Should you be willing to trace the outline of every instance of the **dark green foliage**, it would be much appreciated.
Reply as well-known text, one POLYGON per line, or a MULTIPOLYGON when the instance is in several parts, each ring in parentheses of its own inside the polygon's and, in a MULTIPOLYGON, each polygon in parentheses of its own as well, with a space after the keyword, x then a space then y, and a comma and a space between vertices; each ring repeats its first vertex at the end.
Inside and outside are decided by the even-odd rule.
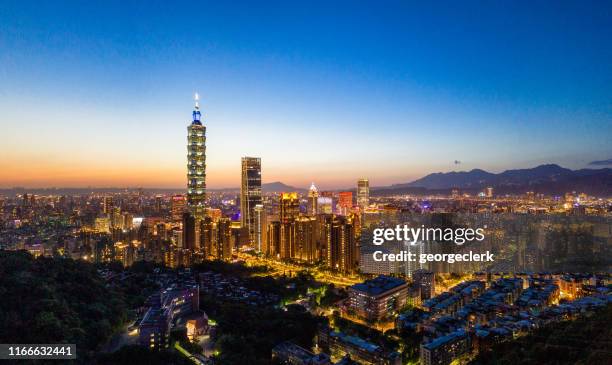
POLYGON ((106 287, 104 282, 99 276, 94 265, 70 259, 34 258, 26 252, 16 252, 0 251, 0 318, 0 343, 76 343, 78 357, 84 361, 103 343, 122 327, 126 320, 126 308, 122 298, 106 287))
POLYGON ((234 276, 245 277, 258 273, 264 273, 268 271, 268 268, 264 266, 256 266, 248 267, 241 263, 229 263, 224 261, 216 260, 206 261, 193 265, 192 267, 196 272, 200 272, 213 271, 217 273, 226 274, 234 276))
POLYGON ((178 353, 166 350, 167 351, 151 351, 145 347, 130 345, 132 346, 125 346, 113 353, 99 356, 96 364, 101 365, 133 365, 137 364, 158 365, 194 365, 191 361, 178 353))
POLYGON ((489 351, 481 353, 470 364, 495 364, 500 365, 531 364, 535 365, 548 364, 554 365, 569 364, 612 364, 612 317, 612 304, 594 314, 576 319, 557 323, 541 328, 528 335, 515 340, 501 343, 495 346, 489 351))
POLYGON ((315 317, 297 306, 289 306, 284 310, 271 307, 259 307, 230 302, 220 302, 211 298, 204 298, 201 304, 203 308, 210 317, 216 319, 218 324, 217 331, 218 335, 216 346, 220 352, 218 356, 219 363, 228 365, 237 364, 269 364, 271 360, 271 351, 274 346, 286 340, 290 340, 306 348, 310 348, 313 344, 313 340, 318 324, 324 319, 315 317))
POLYGON ((378 330, 359 323, 354 322, 348 319, 341 317, 336 311, 333 315, 333 321, 334 325, 339 331, 349 335, 359 337, 367 341, 383 346, 389 350, 396 350, 398 346, 398 342, 390 336, 387 336, 378 330))

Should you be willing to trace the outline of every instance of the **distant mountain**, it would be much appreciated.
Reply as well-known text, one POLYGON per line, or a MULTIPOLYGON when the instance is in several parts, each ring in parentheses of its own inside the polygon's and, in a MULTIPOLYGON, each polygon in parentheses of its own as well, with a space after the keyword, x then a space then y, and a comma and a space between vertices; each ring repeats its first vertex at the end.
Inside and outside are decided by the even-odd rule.
POLYGON ((395 184, 391 186, 392 188, 417 187, 429 189, 444 189, 454 187, 471 187, 475 185, 479 185, 485 183, 495 177, 496 175, 479 169, 474 169, 468 172, 463 171, 459 172, 439 173, 433 173, 426 176, 413 182, 404 184, 395 184))
POLYGON ((265 192, 303 192, 307 191, 307 189, 299 188, 287 185, 281 182, 273 182, 271 183, 266 183, 262 184, 262 190, 265 192))
POLYGON ((468 171, 441 173, 433 173, 410 183, 393 185, 389 188, 394 190, 406 188, 424 188, 430 190, 439 190, 457 188, 467 190, 480 190, 491 185, 498 193, 512 193, 530 191, 552 194, 562 194, 568 191, 577 191, 606 196, 612 196, 612 168, 571 170, 552 164, 547 164, 528 169, 507 170, 498 174, 491 173, 478 169, 468 171))

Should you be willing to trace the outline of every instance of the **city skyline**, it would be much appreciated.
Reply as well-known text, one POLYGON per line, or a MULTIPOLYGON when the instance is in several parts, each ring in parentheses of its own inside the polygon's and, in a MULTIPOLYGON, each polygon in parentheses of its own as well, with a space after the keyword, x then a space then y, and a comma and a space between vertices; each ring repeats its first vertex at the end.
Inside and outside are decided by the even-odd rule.
POLYGON ((162 4, 110 4, 93 12, 76 3, 59 11, 49 4, 36 5, 9 3, 0 17, 5 26, 0 32, 0 44, 10 50, 0 57, 0 123, 3 133, 0 187, 135 187, 184 188, 185 125, 190 122, 192 92, 202 93, 202 112, 207 128, 207 187, 211 189, 239 187, 241 156, 261 157, 263 182, 279 181, 306 189, 313 180, 320 189, 351 188, 359 178, 367 177, 373 187, 409 182, 433 172, 466 171, 477 168, 495 172, 553 162, 572 169, 589 167, 590 162, 612 158, 608 136, 612 134, 611 81, 610 6, 563 3, 551 12, 548 6, 512 4, 467 4, 464 9, 435 9, 430 7, 392 3, 387 10, 337 3, 333 8, 265 6, 252 12, 210 4, 189 4, 168 8, 162 4), (183 22, 192 12, 203 14, 203 22, 198 28, 183 22), (471 14, 477 9, 486 15, 475 20, 471 14))

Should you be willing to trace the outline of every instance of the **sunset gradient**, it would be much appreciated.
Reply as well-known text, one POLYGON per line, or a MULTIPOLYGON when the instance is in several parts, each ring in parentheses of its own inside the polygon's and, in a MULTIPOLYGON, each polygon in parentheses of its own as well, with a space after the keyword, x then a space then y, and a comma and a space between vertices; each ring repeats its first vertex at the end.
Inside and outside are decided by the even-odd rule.
POLYGON ((461 2, 440 7, 388 1, 383 8, 374 2, 269 3, 260 7, 193 2, 60 2, 34 2, 4 1, 0 20, 0 187, 145 187, 178 188, 186 185, 186 141, 195 91, 200 92, 203 121, 207 128, 207 187, 239 187, 241 156, 261 156, 263 181, 306 187, 313 181, 322 189, 354 186, 359 177, 368 177, 372 186, 408 182, 432 172, 481 168, 492 172, 553 162, 569 168, 585 168, 590 161, 612 158, 612 110, 612 13, 610 3, 561 2, 551 9, 550 3, 461 2))

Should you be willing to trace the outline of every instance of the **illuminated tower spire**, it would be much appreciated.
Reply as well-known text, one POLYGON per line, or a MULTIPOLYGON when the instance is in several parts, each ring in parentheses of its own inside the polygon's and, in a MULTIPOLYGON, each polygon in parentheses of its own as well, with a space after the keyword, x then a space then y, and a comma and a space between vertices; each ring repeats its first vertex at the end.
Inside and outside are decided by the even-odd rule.
POLYGON ((196 93, 194 97, 194 109, 192 114, 193 118, 192 122, 188 127, 188 143, 187 148, 188 152, 187 193, 187 201, 188 207, 191 213, 196 219, 200 219, 204 218, 205 189, 206 185, 205 181, 206 177, 206 153, 205 155, 206 128, 201 121, 201 115, 199 103, 199 95, 196 93))
POLYGON ((196 92, 194 96, 194 101, 193 120, 194 123, 197 122, 201 124, 200 122, 201 116, 199 104, 199 94, 196 92))
POLYGON ((314 216, 317 214, 318 210, 318 195, 319 197, 318 191, 314 183, 314 181, 309 188, 308 197, 308 202, 307 211, 309 215, 314 216))

